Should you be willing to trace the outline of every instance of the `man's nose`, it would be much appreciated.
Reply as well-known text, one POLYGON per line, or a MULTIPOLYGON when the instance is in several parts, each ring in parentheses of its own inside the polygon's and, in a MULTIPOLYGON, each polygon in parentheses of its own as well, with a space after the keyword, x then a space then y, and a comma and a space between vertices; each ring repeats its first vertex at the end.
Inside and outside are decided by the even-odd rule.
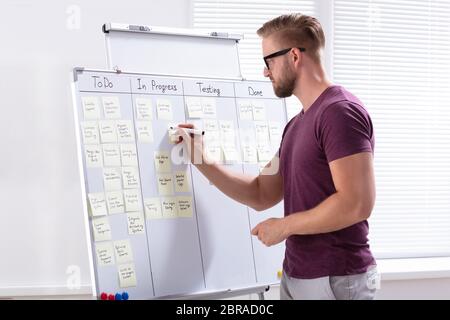
POLYGON ((264 67, 263 73, 264 77, 269 77, 270 73, 270 70, 266 67, 264 67))

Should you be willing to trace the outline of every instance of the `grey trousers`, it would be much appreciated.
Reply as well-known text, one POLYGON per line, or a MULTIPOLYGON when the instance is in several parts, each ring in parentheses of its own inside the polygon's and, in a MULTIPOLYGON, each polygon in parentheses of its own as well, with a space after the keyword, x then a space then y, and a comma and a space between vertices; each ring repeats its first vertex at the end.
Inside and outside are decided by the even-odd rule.
POLYGON ((329 276, 312 279, 298 279, 287 276, 284 272, 281 280, 280 291, 280 299, 283 300, 371 300, 375 298, 376 291, 380 285, 380 277, 375 266, 371 266, 366 273, 346 276, 329 276))

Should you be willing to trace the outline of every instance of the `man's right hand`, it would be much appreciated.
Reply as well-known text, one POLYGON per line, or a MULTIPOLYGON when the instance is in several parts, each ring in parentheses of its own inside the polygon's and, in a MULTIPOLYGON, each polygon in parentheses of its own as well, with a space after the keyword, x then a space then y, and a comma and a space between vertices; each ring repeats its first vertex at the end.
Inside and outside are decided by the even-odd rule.
POLYGON ((204 155, 204 151, 203 136, 201 135, 195 135, 188 133, 185 129, 195 129, 194 124, 179 124, 176 130, 175 134, 181 138, 176 144, 185 143, 186 148, 184 149, 187 150, 189 158, 194 165, 199 165, 204 163, 206 158, 204 155))

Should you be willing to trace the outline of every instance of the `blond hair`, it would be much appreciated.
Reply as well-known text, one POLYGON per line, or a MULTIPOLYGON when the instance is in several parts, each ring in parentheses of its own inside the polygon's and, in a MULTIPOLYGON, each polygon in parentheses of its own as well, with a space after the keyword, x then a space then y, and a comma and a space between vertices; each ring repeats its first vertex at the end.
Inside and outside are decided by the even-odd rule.
POLYGON ((317 62, 321 62, 321 55, 322 51, 325 46, 325 36, 320 22, 314 17, 297 13, 279 16, 263 24, 263 26, 257 30, 257 34, 262 38, 266 38, 273 35, 276 36, 277 41, 285 47, 283 48, 294 47, 302 47, 306 49, 306 53, 317 62))

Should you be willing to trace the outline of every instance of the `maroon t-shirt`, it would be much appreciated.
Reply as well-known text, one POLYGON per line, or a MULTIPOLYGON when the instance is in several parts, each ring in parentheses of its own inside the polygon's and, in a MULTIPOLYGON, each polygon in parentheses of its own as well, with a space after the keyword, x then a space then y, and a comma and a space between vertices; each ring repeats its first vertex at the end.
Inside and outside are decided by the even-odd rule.
MULTIPOLYGON (((306 112, 302 111, 289 122, 284 130, 280 151, 280 171, 283 179, 285 215, 306 211, 317 206, 336 191, 332 178, 329 163, 337 159, 362 152, 374 152, 374 134, 371 120, 361 101, 341 86, 331 86, 322 93, 306 112)), ((352 275, 366 272, 367 268, 375 262, 368 245, 368 222, 364 221, 334 232, 310 235, 291 235, 286 241, 286 249, 283 267, 286 274, 294 278, 309 279, 327 276, 352 275)))

